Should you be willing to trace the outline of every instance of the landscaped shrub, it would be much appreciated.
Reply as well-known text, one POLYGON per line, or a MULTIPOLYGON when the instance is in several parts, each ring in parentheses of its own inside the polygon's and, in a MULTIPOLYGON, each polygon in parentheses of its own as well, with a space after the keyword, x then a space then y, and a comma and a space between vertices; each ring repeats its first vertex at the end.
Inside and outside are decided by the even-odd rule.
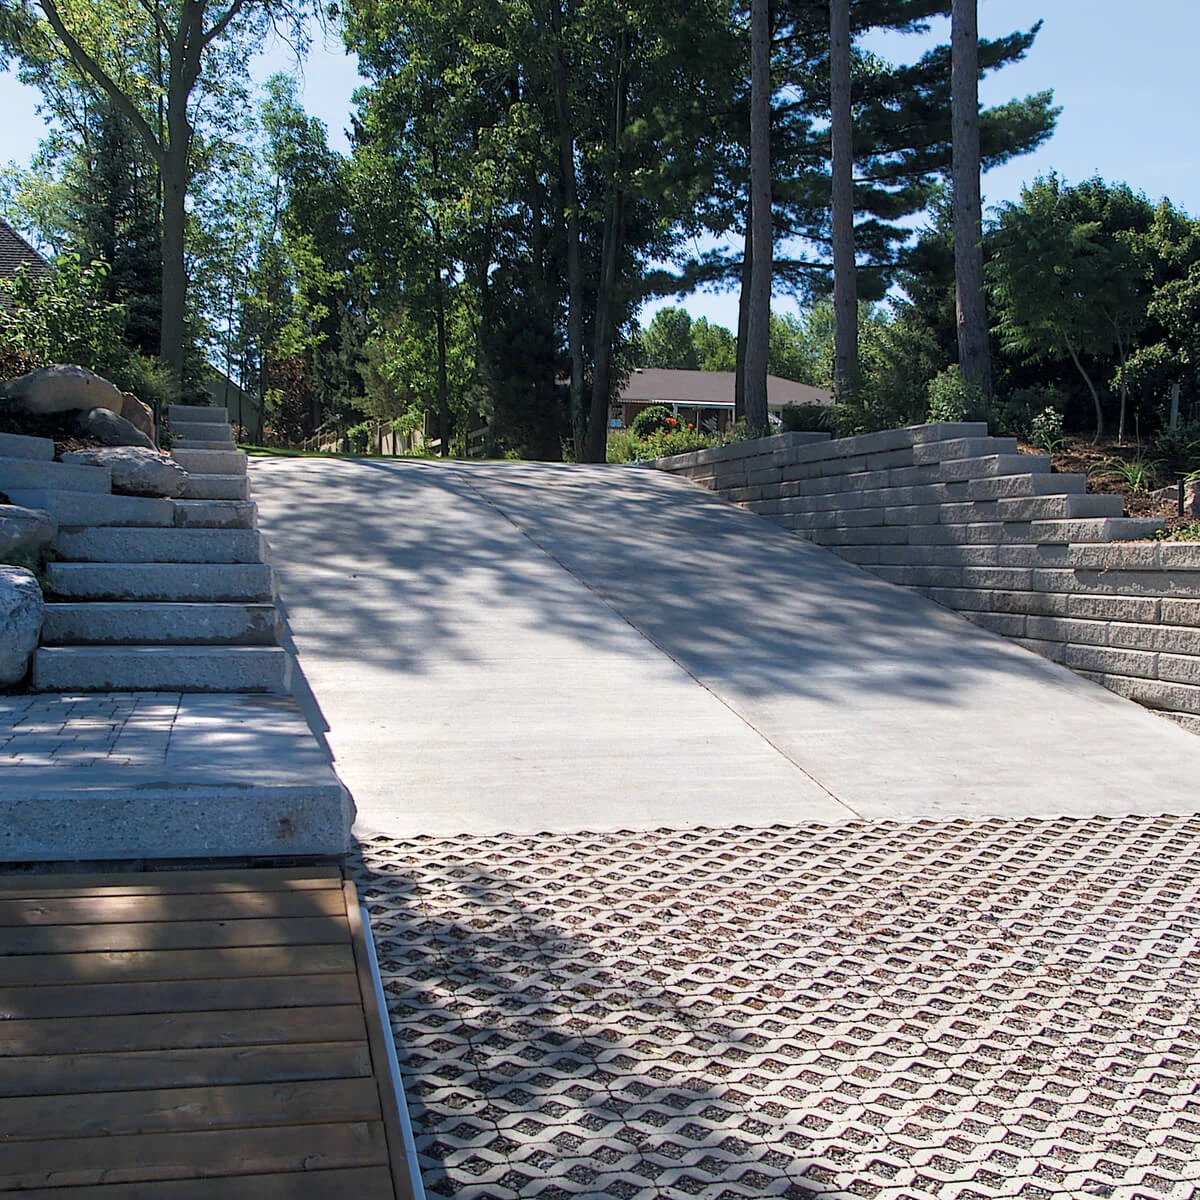
POLYGON ((1061 451, 1069 445, 1069 440, 1063 433, 1064 421, 1063 414, 1054 407, 1046 407, 1032 419, 1030 430, 1029 439, 1032 444, 1046 453, 1051 454, 1061 451))
POLYGON ((713 440, 689 426, 652 433, 648 438, 638 439, 634 446, 635 461, 648 461, 659 458, 708 448, 713 445, 713 440))
POLYGON ((928 386, 928 406, 926 423, 950 422, 955 423, 973 419, 978 419, 986 413, 986 398, 978 385, 965 382, 957 365, 945 369, 931 380, 928 386))
POLYGON ((678 424, 677 419, 667 407, 660 405, 653 405, 638 413, 634 418, 630 426, 630 430, 636 438, 643 439, 657 432, 668 429, 670 421, 678 424))
POLYGON ((369 423, 364 422, 348 428, 346 436, 352 453, 357 454, 363 454, 367 453, 370 441, 371 427, 369 423))
POLYGON ((1030 439, 1034 418, 1047 408, 1054 408, 1061 412, 1065 409, 1066 399, 1058 389, 1052 386, 1035 386, 1015 389, 1006 395, 993 398, 989 419, 993 434, 1014 436, 1026 440, 1030 439))
POLYGON ((636 461, 636 448, 638 439, 634 435, 631 430, 615 429, 609 432, 607 441, 606 456, 606 461, 610 463, 626 463, 636 461))
POLYGON ((681 424, 673 417, 676 422, 676 428, 668 428, 655 432, 644 438, 635 437, 632 430, 614 430, 608 436, 606 462, 613 463, 645 462, 658 458, 712 447, 724 441, 701 433, 690 426, 681 424))
POLYGON ((1196 461, 1200 461, 1200 421, 1182 422, 1175 427, 1164 427, 1154 436, 1153 447, 1156 454, 1167 462, 1189 466, 1196 461))
POLYGON ((1094 473, 1116 475, 1132 495, 1147 494, 1154 487, 1158 480, 1159 463, 1139 456, 1132 459, 1112 458, 1104 460, 1094 473))
POLYGON ((779 413, 782 427, 785 432, 832 432, 834 428, 835 414, 833 406, 813 404, 794 405, 790 404, 783 407, 779 413))

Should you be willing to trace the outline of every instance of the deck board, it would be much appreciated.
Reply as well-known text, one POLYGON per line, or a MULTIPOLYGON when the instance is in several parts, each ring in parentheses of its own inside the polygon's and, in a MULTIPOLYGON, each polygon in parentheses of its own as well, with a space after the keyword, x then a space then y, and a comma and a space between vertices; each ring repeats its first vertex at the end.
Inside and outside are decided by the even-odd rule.
POLYGON ((0 876, 0 1190, 72 1200, 207 1200, 234 1195, 251 1200, 350 1200, 412 1200, 398 1109, 355 890, 334 868, 0 876))
POLYGON ((313 889, 299 891, 162 894, 126 894, 56 897, 24 897, 9 900, 0 892, 0 928, 32 926, 72 926, 94 924, 235 920, 251 918, 308 917, 336 917, 343 908, 343 896, 335 889, 313 889))
POLYGON ((21 1192, 22 1200, 391 1200, 395 1194, 389 1169, 381 1166, 328 1171, 200 1179, 57 1188, 35 1188, 21 1192))
POLYGON ((359 1002, 357 976, 348 972, 328 975, 302 975, 91 984, 83 983, 33 987, 0 987, 0 1020, 196 1012, 228 1012, 240 1010, 335 1005, 359 1002))

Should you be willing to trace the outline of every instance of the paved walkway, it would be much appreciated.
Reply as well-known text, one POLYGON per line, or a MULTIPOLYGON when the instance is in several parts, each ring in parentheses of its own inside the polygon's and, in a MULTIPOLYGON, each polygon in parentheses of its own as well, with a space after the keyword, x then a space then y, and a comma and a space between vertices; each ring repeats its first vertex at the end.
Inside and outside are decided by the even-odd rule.
POLYGON ((359 833, 392 835, 632 829, 965 817, 1190 812, 1196 807, 1200 739, 1134 705, 675 478, 644 470, 537 465, 264 459, 251 462, 253 484, 301 664, 328 728, 337 768, 359 805, 359 833))

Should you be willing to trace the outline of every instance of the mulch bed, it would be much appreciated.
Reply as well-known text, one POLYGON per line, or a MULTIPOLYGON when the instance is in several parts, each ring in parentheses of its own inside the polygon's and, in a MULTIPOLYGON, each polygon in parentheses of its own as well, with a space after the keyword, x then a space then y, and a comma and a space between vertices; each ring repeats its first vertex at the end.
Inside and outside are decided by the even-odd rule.
POLYGON ((64 453, 102 446, 103 444, 98 438, 81 436, 76 432, 73 413, 43 415, 7 413, 0 412, 0 433, 52 439, 55 444, 55 458, 61 460, 64 453))
MULTIPOLYGON (((1148 448, 1134 443, 1105 438, 1095 443, 1082 439, 1074 440, 1066 449, 1051 455, 1052 467, 1055 472, 1087 475, 1087 492, 1097 494, 1115 494, 1123 496, 1127 516, 1163 520, 1169 532, 1194 524, 1196 518, 1179 515, 1176 503, 1157 500, 1147 494, 1133 493, 1121 475, 1106 467, 1115 459, 1130 461, 1153 458, 1148 448)), ((1170 487, 1179 481, 1181 472, 1172 469, 1171 464, 1160 465, 1154 488, 1170 487)), ((1042 455, 1045 451, 1022 441, 1018 446, 1022 453, 1042 455)))

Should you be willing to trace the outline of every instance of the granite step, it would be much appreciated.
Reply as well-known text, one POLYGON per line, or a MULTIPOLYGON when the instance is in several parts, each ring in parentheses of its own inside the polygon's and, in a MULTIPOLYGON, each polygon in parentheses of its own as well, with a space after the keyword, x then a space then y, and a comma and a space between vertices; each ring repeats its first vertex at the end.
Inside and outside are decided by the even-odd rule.
POLYGON ((233 452, 237 450, 236 444, 231 440, 226 441, 211 439, 175 439, 172 443, 171 452, 172 456, 179 450, 209 452, 233 452))
POLYGON ((22 862, 342 856, 348 848, 353 805, 294 699, 278 695, 149 693, 0 696, 4 725, 13 732, 0 765, 0 862, 22 862), (85 770, 63 769, 68 760, 87 765, 85 770), (61 747, 75 757, 62 758, 53 751, 61 747))
POLYGON ((199 474, 188 476, 184 484, 182 499, 203 500, 222 499, 248 501, 250 497, 249 477, 245 474, 227 475, 214 474, 212 475, 199 474))
POLYGON ((40 647, 34 654, 31 687, 34 692, 151 692, 155 691, 288 694, 293 666, 288 652, 279 646, 87 646, 40 647))
POLYGON ((281 628, 281 617, 274 603, 153 603, 88 601, 79 603, 48 603, 40 642, 46 646, 75 645, 276 645, 281 628))
POLYGON ((228 412, 224 406, 211 406, 169 405, 167 411, 167 419, 173 429, 177 424, 199 423, 228 425, 229 421, 228 412))
POLYGON ((169 527, 175 523, 174 502, 168 499, 58 491, 43 489, 15 489, 9 493, 15 503, 49 512, 56 518, 60 526, 89 527, 93 526, 154 528, 169 527))
POLYGON ((195 475, 221 475, 228 476, 244 474, 246 470, 247 456, 244 452, 232 449, 208 450, 173 448, 170 455, 187 473, 195 475))
POLYGON ((51 597, 70 600, 107 601, 224 602, 271 601, 274 597, 274 581, 271 567, 265 564, 213 564, 167 563, 137 564, 50 562, 46 569, 51 597))
POLYGON ((54 516, 62 527, 112 527, 214 529, 255 529, 257 525, 257 508, 253 502, 240 500, 179 500, 33 489, 13 489, 9 494, 14 504, 43 510, 54 516))
POLYGON ((54 459, 55 447, 52 439, 11 434, 0 433, 0 457, 4 458, 27 459, 41 461, 50 461, 54 459))
POLYGON ((174 525, 179 528, 252 529, 257 528, 257 508, 253 501, 229 500, 178 500, 174 503, 174 525))
POLYGON ((178 444, 185 441, 214 441, 233 446, 232 428, 228 425, 212 422, 172 422, 171 429, 173 443, 178 444))
POLYGON ((79 527, 61 527, 56 545, 60 562, 79 562, 144 564, 177 563, 232 564, 260 563, 264 561, 264 547, 261 535, 253 530, 226 529, 79 527))
POLYGON ((21 458, 0 457, 0 490, 11 495, 13 490, 58 490, 107 495, 111 493, 111 474, 109 468, 21 458))

